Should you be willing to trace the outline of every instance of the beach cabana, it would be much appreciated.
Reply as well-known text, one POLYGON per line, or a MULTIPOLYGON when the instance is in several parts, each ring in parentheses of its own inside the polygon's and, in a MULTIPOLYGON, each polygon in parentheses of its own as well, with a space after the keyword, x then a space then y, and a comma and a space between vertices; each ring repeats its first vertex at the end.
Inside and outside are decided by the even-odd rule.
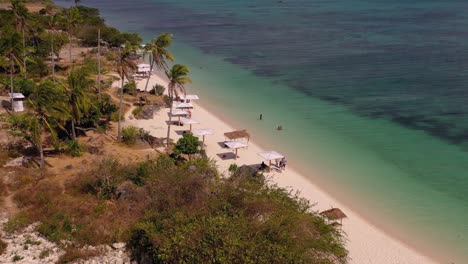
POLYGON ((173 110, 173 111, 168 114, 174 117, 178 117, 178 121, 180 125, 181 119, 182 116, 187 116, 188 114, 188 112, 184 110, 176 109, 173 110))
POLYGON ((271 169, 271 166, 272 160, 276 160, 284 158, 285 157, 281 154, 275 151, 267 151, 263 152, 256 153, 263 158, 268 161, 269 161, 269 166, 271 169))
POLYGON ((235 151, 235 159, 237 159, 237 155, 239 147, 240 148, 246 148, 248 145, 245 143, 237 141, 225 141, 224 144, 230 149, 234 149, 235 151))
POLYGON ((184 118, 181 120, 182 124, 186 125, 190 125, 190 132, 192 132, 192 125, 195 124, 200 124, 200 122, 193 119, 184 118))
POLYGON ((188 109, 193 108, 193 105, 190 103, 177 103, 179 104, 174 104, 174 107, 178 109, 188 109))
POLYGON ((248 143, 249 141, 250 136, 249 133, 248 134, 246 130, 240 130, 236 131, 228 132, 224 133, 225 139, 229 139, 227 140, 224 141, 236 141, 240 139, 246 139, 248 143))
POLYGON ((15 112, 22 112, 24 111, 24 107, 23 102, 25 100, 25 96, 21 93, 15 93, 11 94, 11 92, 9 95, 11 99, 12 103, 12 110, 15 112))
POLYGON ((342 219, 348 217, 338 208, 331 208, 331 209, 320 212, 320 215, 332 221, 335 221, 340 220, 340 226, 342 223, 342 219))
POLYGON ((202 138, 202 147, 204 146, 205 138, 206 135, 213 135, 214 133, 215 132, 211 129, 194 129, 193 132, 193 134, 199 137, 201 136, 202 138))

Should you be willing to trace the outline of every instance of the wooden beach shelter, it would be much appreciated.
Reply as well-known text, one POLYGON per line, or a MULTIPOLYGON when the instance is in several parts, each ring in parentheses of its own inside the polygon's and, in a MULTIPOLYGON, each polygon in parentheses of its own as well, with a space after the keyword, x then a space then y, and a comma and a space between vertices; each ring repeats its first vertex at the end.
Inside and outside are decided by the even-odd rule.
POLYGON ((245 143, 238 141, 225 141, 224 144, 230 149, 234 149, 235 151, 235 159, 237 159, 238 149, 241 148, 246 148, 248 145, 245 143))
POLYGON ((267 151, 263 152, 256 153, 263 158, 268 161, 269 161, 269 166, 271 169, 271 166, 272 160, 276 160, 284 158, 285 157, 281 154, 275 151, 267 151))
POLYGON ((190 103, 177 103, 179 104, 174 104, 174 107, 178 109, 189 109, 193 108, 193 105, 190 103))
POLYGON ((190 100, 199 100, 199 96, 194 94, 188 94, 180 98, 183 102, 190 103, 190 100))
POLYGON ((170 113, 168 113, 174 117, 178 117, 178 121, 180 125, 181 119, 182 116, 187 116, 188 114, 188 112, 184 110, 176 109, 174 110, 170 113))
POLYGON ((193 130, 193 134, 198 137, 202 136, 202 148, 204 148, 205 136, 208 135, 213 135, 214 133, 215 132, 211 129, 205 128, 207 129, 195 129, 193 130))
POLYGON ((323 211, 319 214, 321 215, 332 221, 335 221, 340 220, 340 226, 342 223, 342 219, 348 217, 338 208, 331 208, 331 209, 323 211))
POLYGON ((225 139, 225 141, 236 141, 240 139, 246 139, 248 144, 250 136, 249 133, 245 130, 239 130, 237 131, 228 132, 224 133, 225 139), (226 140, 227 139, 229 140, 226 140))
POLYGON ((23 102, 25 100, 25 96, 21 93, 10 93, 9 95, 11 99, 12 103, 11 107, 14 112, 22 112, 24 111, 24 107, 23 102))
POLYGON ((190 125, 190 132, 192 132, 192 125, 195 124, 200 124, 200 122, 193 119, 185 118, 184 118, 181 120, 182 124, 186 125, 190 125))

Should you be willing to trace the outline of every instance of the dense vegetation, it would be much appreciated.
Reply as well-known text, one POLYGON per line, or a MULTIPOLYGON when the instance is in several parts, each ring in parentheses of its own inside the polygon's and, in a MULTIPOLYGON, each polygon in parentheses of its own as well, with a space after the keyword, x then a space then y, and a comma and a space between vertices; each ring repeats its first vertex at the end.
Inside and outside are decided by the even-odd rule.
MULTIPOLYGON (((29 12, 22 0, 12 0, 12 10, 0 10, 0 76, 2 93, 21 92, 27 97, 27 112, 19 114, 12 113, 1 119, 9 121, 9 132, 24 141, 29 142, 35 151, 32 155, 40 155, 40 169, 21 168, 9 185, 20 212, 5 225, 6 231, 13 232, 35 222, 41 223, 37 229, 42 235, 66 248, 67 254, 61 261, 66 262, 78 257, 77 249, 85 245, 95 245, 125 241, 134 259, 142 263, 344 263, 348 259, 341 231, 318 215, 305 200, 267 182, 263 176, 247 167, 233 169, 229 178, 221 178, 212 161, 192 155, 200 152, 199 140, 188 133, 174 145, 169 144, 170 124, 165 145, 174 155, 164 155, 136 163, 124 163, 116 158, 108 158, 86 165, 86 170, 77 170, 60 180, 48 174, 45 165, 45 147, 78 158, 88 154, 78 139, 89 129, 102 133, 110 128, 113 121, 118 123, 117 140, 125 142, 127 147, 150 137, 148 132, 135 127, 122 128, 120 124, 124 113, 124 97, 138 95, 133 82, 125 83, 135 71, 137 55, 142 39, 136 34, 123 33, 106 25, 96 9, 79 5, 65 10, 49 4, 37 13, 29 12), (97 56, 95 50, 78 56, 69 51, 67 63, 53 59, 66 50, 72 51, 73 45, 96 47, 100 31, 103 58, 97 56), (115 71, 121 78, 121 88, 116 94, 105 89, 111 78, 102 78, 101 73, 115 71), (99 67, 98 58, 102 58, 103 68, 99 67)), ((172 109, 172 101, 185 91, 184 85, 190 82, 188 67, 178 64, 169 67, 166 61, 174 61, 174 56, 166 49, 172 44, 172 35, 163 33, 149 42, 143 51, 150 57, 151 67, 165 72, 169 80, 168 87, 154 86, 153 93, 161 97, 166 88, 169 95, 163 97, 166 105, 172 109)), ((6 185, 0 179, 0 197, 8 192, 6 185)), ((5 248, 0 239, 0 252, 5 248)), ((7 153, 15 147, 7 146, 7 153)))
POLYGON ((66 183, 64 192, 59 184, 44 179, 35 186, 19 191, 15 198, 20 207, 26 209, 15 219, 23 224, 40 221, 39 232, 53 241, 70 240, 79 245, 109 243, 125 240, 135 259, 146 263, 343 263, 346 259, 341 233, 312 210, 308 202, 296 196, 291 196, 286 190, 266 184, 265 179, 254 171, 240 168, 229 179, 221 179, 211 161, 202 159, 179 163, 166 156, 161 156, 155 160, 150 160, 136 164, 123 164, 117 159, 106 159, 94 165, 87 171, 72 178, 66 183))

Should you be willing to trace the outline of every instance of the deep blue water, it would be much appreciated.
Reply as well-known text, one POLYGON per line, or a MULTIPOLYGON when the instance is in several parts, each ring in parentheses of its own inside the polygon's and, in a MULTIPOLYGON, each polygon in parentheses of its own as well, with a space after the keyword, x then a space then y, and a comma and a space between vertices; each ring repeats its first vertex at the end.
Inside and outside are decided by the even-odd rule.
POLYGON ((270 137, 281 138, 274 146, 287 153, 302 167, 321 165, 331 173, 328 179, 312 179, 331 192, 338 181, 361 206, 356 206, 359 212, 368 214, 368 205, 381 216, 370 216, 371 220, 379 221, 385 218, 405 226, 405 234, 396 234, 416 246, 428 237, 437 255, 461 255, 448 259, 468 262, 468 124, 468 1, 417 0, 413 1, 357 0, 248 0, 226 1, 218 0, 168 1, 158 0, 110 1, 86 0, 84 4, 98 7, 109 23, 121 29, 140 33, 147 40, 163 31, 173 33, 176 44, 174 50, 175 56, 192 67, 194 86, 219 109, 226 108, 233 119, 270 137), (260 124, 251 123, 251 117, 261 111, 278 119, 260 124), (281 135, 275 134, 269 129, 279 122, 288 129, 281 135), (416 240, 409 229, 421 235, 416 240), (446 253, 451 247, 455 252, 446 253))

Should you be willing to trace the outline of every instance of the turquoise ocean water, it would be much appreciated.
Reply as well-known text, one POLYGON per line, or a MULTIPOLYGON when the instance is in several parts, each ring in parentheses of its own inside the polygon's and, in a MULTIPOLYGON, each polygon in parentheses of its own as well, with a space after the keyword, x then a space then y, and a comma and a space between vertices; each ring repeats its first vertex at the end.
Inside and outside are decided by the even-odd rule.
MULTIPOLYGON (((468 263, 468 12, 468 2, 425 0, 410 1, 330 0, 255 0, 223 1, 219 0, 167 1, 159 0, 109 1, 87 0, 84 4, 100 8, 108 23, 120 29, 140 33, 147 40, 161 32, 173 32, 176 43, 172 49, 178 62, 190 66, 193 80, 192 91, 200 94, 211 110, 237 127, 251 130, 255 141, 286 154, 291 164, 310 179, 378 226, 407 243, 447 262, 468 263), (280 132, 274 130, 279 124, 286 129, 280 132), (261 112, 265 119, 261 122, 256 119, 261 112)), ((65 4, 70 1, 56 1, 65 4)))

